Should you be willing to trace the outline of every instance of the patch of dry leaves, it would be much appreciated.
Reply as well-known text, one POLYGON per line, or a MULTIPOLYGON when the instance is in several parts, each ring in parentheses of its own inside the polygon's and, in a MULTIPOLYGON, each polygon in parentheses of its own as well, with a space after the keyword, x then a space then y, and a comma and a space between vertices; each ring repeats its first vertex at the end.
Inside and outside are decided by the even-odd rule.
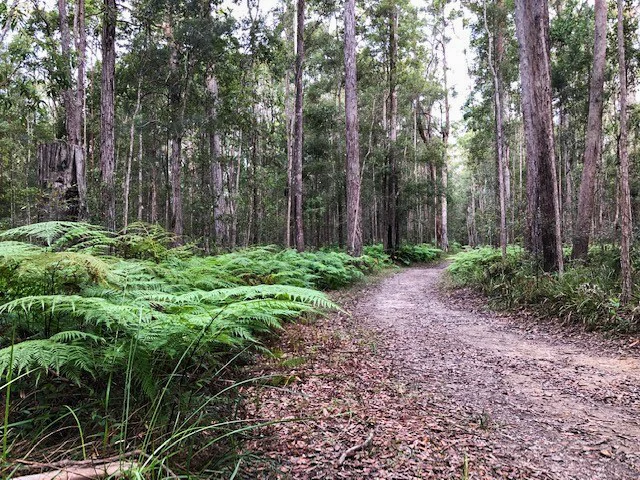
MULTIPOLYGON (((390 355, 386 356, 381 337, 344 312, 309 323, 289 325, 278 343, 283 353, 278 359, 262 359, 259 366, 252 367, 251 376, 274 375, 271 385, 252 386, 244 389, 246 416, 268 420, 303 419, 298 421, 284 422, 259 430, 245 446, 255 460, 244 464, 243 478, 294 479, 346 478, 407 479, 453 479, 476 478, 529 479, 550 477, 527 466, 525 462, 515 462, 510 453, 496 450, 491 441, 492 428, 484 418, 457 405, 444 405, 437 398, 426 398, 424 392, 402 381, 390 355), (352 447, 362 445, 372 431, 373 439, 371 446, 357 451, 339 465, 340 456, 352 447)), ((353 311, 367 286, 362 286, 336 296, 336 302, 353 311)))

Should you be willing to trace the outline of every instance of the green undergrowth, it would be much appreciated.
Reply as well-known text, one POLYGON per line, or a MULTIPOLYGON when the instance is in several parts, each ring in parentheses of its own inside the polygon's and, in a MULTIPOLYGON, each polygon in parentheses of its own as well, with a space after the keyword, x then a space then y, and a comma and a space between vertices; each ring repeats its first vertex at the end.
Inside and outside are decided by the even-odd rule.
POLYGON ((620 261, 619 250, 611 246, 591 248, 587 264, 572 263, 568 258, 565 262, 565 272, 562 276, 542 272, 520 247, 510 246, 503 262, 500 250, 492 247, 484 247, 457 253, 448 269, 452 286, 474 288, 489 296, 496 307, 515 310, 525 308, 541 316, 556 318, 561 321, 582 323, 588 330, 612 330, 620 332, 638 331, 637 297, 626 305, 620 304, 620 261))
MULTIPOLYGON (((214 256, 204 256, 195 245, 174 246, 176 238, 159 227, 135 223, 124 233, 113 234, 94 225, 69 222, 46 222, 0 232, 0 389, 4 410, 2 458, 2 478, 13 475, 11 459, 76 458, 103 456, 140 450, 141 478, 162 478, 169 467, 182 473, 215 476, 238 465, 234 443, 235 435, 261 424, 241 418, 237 411, 239 385, 264 379, 239 379, 231 372, 236 364, 249 360, 253 352, 265 351, 261 340, 281 330, 283 323, 337 309, 322 290, 340 289, 393 264, 380 246, 367 247, 363 256, 357 259, 335 249, 301 253, 272 246, 255 247, 214 256)), ((402 248, 403 262, 432 260, 440 256, 432 247, 421 245, 402 248)))
POLYGON ((376 259, 381 263, 391 264, 393 260, 402 265, 408 266, 415 263, 429 263, 442 259, 443 251, 430 244, 423 243, 423 244, 402 244, 391 258, 386 254, 382 244, 378 244, 364 247, 364 251, 365 255, 376 259))

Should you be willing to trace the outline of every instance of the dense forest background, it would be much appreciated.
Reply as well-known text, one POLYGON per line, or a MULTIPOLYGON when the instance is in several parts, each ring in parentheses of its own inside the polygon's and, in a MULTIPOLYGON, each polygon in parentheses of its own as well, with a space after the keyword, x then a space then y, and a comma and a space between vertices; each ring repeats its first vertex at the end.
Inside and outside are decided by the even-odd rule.
MULTIPOLYGON (((353 337, 355 351, 339 338, 360 331, 365 322, 342 323, 343 310, 323 290, 342 290, 373 274, 402 265, 435 262, 454 252, 445 276, 443 268, 406 270, 382 285, 365 317, 400 325, 393 351, 419 350, 428 344, 447 348, 411 358, 432 362, 442 381, 419 380, 437 388, 458 381, 466 419, 446 429, 469 430, 469 398, 508 398, 501 384, 491 397, 476 395, 466 378, 503 378, 507 363, 517 370, 516 394, 522 394, 523 371, 545 372, 565 395, 564 375, 572 349, 551 371, 546 363, 552 348, 521 364, 468 354, 460 322, 498 322, 497 318, 451 314, 451 299, 439 300, 435 281, 478 289, 506 308, 588 328, 637 334, 640 273, 633 222, 640 212, 639 6, 631 0, 431 0, 424 2, 401 0, 247 0, 236 4, 211 0, 0 0, 0 379, 0 399, 4 407, 0 477, 10 478, 17 472, 91 465, 95 479, 113 462, 114 472, 137 470, 139 478, 179 478, 173 471, 195 478, 232 478, 255 456, 242 445, 252 430, 280 423, 279 416, 251 417, 251 393, 243 400, 248 383, 293 397, 304 336, 295 332, 285 342, 294 355, 271 345, 288 322, 314 320, 331 310, 337 310, 309 340, 313 358, 317 344, 371 363, 377 379, 387 367, 376 361, 377 339, 353 337), (284 370, 265 375, 263 365, 270 362, 284 370), (500 367, 478 373, 477 364, 500 367)), ((375 382, 364 377, 368 392, 382 408, 360 417, 368 431, 375 416, 394 412, 375 382)), ((338 396, 352 375, 336 363, 335 372, 308 376, 334 382, 319 389, 338 396)), ((565 414, 571 410, 596 418, 575 401, 562 414, 562 455, 575 439, 565 414)), ((615 398, 637 396, 636 381, 617 377, 634 363, 624 363, 611 382, 630 387, 615 398)), ((513 436, 512 443, 529 446, 530 432, 550 432, 548 424, 527 426, 526 442, 513 436)), ((592 451, 598 461, 614 456, 599 439, 592 451)), ((478 409, 482 444, 490 433, 484 409, 478 409)), ((451 464, 469 479, 468 453, 451 464)), ((394 453, 380 456, 396 464, 402 442, 390 437, 394 453)), ((600 373, 596 389, 579 393, 580 401, 600 398, 600 373)), ((359 422, 350 407, 336 415, 350 424, 359 422)), ((509 342, 493 334, 484 340, 486 346, 509 342)), ((314 450, 335 456, 337 444, 314 450)), ((428 425, 416 421, 423 444, 428 425)), ((335 429, 351 442, 353 430, 335 429)), ((403 396, 393 380, 393 399, 403 396)), ((636 432, 623 437, 636 446, 636 432)), ((466 342, 478 349, 476 333, 466 342)), ((314 414, 305 406, 301 419, 314 414)), ((556 403, 545 393, 544 404, 556 403)))
MULTIPOLYGON (((0 101, 0 229, 51 219, 82 219, 120 230, 135 221, 158 223, 177 234, 198 242, 206 250, 264 243, 295 244, 297 203, 302 203, 304 245, 347 245, 344 35, 343 4, 325 1, 304 3, 251 1, 236 6, 207 1, 66 2, 7 0, 1 4, 0 101), (299 69, 303 87, 301 201, 296 198, 296 74, 299 69)), ((365 243, 431 242, 446 249, 450 240, 466 244, 499 244, 502 231, 507 242, 521 241, 526 219, 526 150, 520 98, 518 46, 511 0, 413 3, 387 0, 356 2, 358 126, 363 237, 365 243), (451 126, 451 79, 447 82, 448 64, 466 61, 447 57, 454 21, 472 33, 468 64, 474 86, 465 103, 463 120, 451 126)), ((569 243, 574 233, 587 128, 594 39, 594 7, 587 1, 559 0, 550 4, 551 83, 557 183, 564 241, 569 243)), ((594 181, 593 238, 603 242, 617 242, 620 219, 618 171, 618 61, 615 5, 611 2, 607 14, 601 150, 594 181)), ((636 210, 639 113, 635 102, 639 56, 637 5, 627 0, 624 9, 625 67, 629 92, 629 141, 632 208, 636 210)))

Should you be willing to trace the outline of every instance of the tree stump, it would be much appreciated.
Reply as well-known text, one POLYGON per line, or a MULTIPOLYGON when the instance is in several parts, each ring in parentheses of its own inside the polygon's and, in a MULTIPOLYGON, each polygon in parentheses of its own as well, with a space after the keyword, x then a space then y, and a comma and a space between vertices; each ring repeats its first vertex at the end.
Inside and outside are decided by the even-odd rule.
POLYGON ((77 165, 84 165, 84 153, 81 146, 69 144, 63 141, 56 141, 39 145, 37 152, 39 185, 42 190, 41 204, 39 211, 39 221, 54 220, 76 220, 80 212, 80 201, 77 165))

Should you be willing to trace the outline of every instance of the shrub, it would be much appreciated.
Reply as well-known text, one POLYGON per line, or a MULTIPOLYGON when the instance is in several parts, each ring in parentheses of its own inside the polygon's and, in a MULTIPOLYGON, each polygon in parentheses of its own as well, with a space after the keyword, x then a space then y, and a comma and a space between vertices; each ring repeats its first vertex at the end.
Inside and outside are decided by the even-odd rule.
POLYGON ((589 329, 611 329, 626 331, 638 329, 632 301, 627 307, 619 303, 620 286, 619 269, 619 253, 614 250, 590 249, 588 265, 567 263, 565 273, 561 276, 540 271, 535 263, 527 257, 520 247, 508 247, 506 260, 502 259, 500 250, 490 247, 484 247, 457 254, 448 269, 453 286, 468 286, 478 289, 489 296, 496 305, 507 308, 526 307, 543 316, 582 323, 589 329))
POLYGON ((432 262, 440 258, 443 252, 439 249, 429 244, 425 244, 409 245, 405 244, 400 247, 396 255, 396 259, 403 264, 408 265, 415 263, 427 263, 432 262))
POLYGON ((391 266, 393 263, 391 258, 384 250, 384 246, 381 244, 376 244, 372 245, 368 245, 363 247, 363 252, 367 257, 372 259, 375 263, 381 266, 391 266))
POLYGON ((382 244, 364 246, 364 256, 373 260, 377 265, 386 266, 392 265, 394 260, 404 265, 409 265, 415 263, 429 263, 437 260, 441 258, 443 251, 430 244, 405 244, 399 247, 393 259, 385 252, 382 244))

